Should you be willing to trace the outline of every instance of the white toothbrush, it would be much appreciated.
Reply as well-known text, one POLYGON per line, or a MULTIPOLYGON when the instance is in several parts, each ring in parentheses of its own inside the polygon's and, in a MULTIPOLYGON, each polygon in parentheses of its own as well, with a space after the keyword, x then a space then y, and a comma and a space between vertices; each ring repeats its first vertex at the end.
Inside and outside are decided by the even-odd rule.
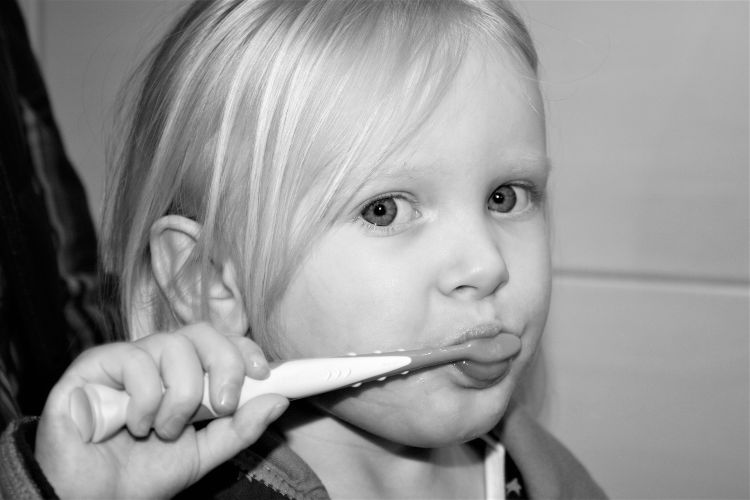
MULTIPOLYGON (((241 391, 238 407, 251 399, 264 394, 279 394, 290 399, 304 398, 349 386, 355 386, 375 380, 383 380, 387 377, 433 366, 464 360, 477 363, 490 362, 501 362, 517 355, 521 348, 520 338, 510 334, 500 334, 492 338, 478 338, 460 344, 445 347, 339 357, 302 359, 271 363, 270 375, 266 379, 258 380, 246 377, 241 391)), ((125 426, 127 408, 130 397, 125 391, 98 384, 87 384, 71 393, 70 414, 85 441, 100 442, 112 436, 125 426)), ((192 421, 207 420, 218 416, 209 402, 208 377, 206 376, 201 406, 192 421)))

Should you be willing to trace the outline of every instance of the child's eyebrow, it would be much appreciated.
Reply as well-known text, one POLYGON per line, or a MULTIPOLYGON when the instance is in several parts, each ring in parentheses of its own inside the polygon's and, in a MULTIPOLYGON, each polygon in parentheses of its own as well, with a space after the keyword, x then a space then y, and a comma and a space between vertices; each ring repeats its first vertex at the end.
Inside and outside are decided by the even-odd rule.
POLYGON ((522 156, 504 158, 501 163, 509 165, 510 169, 512 173, 517 173, 525 172, 530 170, 539 172, 540 173, 549 174, 552 168, 552 162, 548 156, 530 155, 520 155, 522 156))
MULTIPOLYGON (((549 157, 545 155, 527 154, 515 154, 509 153, 499 156, 494 163, 500 168, 507 169, 510 175, 518 175, 524 173, 532 172, 548 175, 552 168, 552 163, 549 157)), ((417 178, 427 172, 442 168, 450 168, 454 165, 441 165, 440 162, 414 162, 404 161, 396 164, 386 166, 377 173, 377 177, 381 179, 402 178, 418 179, 417 178)))

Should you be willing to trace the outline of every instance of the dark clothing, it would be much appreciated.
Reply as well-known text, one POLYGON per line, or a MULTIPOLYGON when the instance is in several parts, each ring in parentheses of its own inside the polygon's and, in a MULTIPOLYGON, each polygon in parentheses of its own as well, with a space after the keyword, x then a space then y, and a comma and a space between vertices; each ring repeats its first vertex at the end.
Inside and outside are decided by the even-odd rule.
MULTIPOLYGON (((177 499, 258 500, 326 500, 330 496, 314 471, 286 445, 283 437, 269 430, 252 446, 211 472, 197 483, 178 495, 177 499)), ((569 451, 524 414, 518 412, 495 433, 500 440, 511 431, 515 436, 503 443, 505 450, 505 476, 506 498, 575 499, 591 499, 606 498, 604 493, 569 451)), ((12 423, 0 440, 0 498, 25 498, 29 499, 56 498, 53 487, 48 483, 33 455, 36 420, 27 419, 12 423)))
POLYGON ((100 308, 97 281, 97 242, 83 187, 65 153, 39 69, 31 50, 22 16, 15 2, 5 0, 0 3, 0 143, 0 429, 19 415, 39 414, 50 389, 73 358, 84 348, 109 339, 104 316, 100 308))

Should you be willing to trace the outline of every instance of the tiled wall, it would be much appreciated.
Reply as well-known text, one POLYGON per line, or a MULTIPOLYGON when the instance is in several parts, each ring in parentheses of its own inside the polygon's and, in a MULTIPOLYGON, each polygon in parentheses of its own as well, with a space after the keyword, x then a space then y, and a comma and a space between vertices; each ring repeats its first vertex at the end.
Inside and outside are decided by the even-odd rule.
MULTIPOLYGON (((749 347, 748 206, 748 6, 747 2, 652 1, 533 1, 520 5, 536 38, 543 62, 543 85, 548 101, 550 151, 554 161, 553 196, 556 284, 544 351, 529 382, 528 402, 541 419, 579 455, 614 498, 748 498, 749 347)), ((117 87, 134 58, 146 51, 153 36, 175 8, 177 2, 120 0, 25 0, 57 113, 70 153, 86 181, 94 211, 98 211, 103 177, 105 126, 117 87)))
POLYGON ((749 231, 748 84, 748 2, 552 1, 523 3, 522 8, 537 39, 544 66, 542 77, 548 100, 550 149, 554 164, 555 265, 558 277, 546 336, 544 372, 537 374, 537 385, 545 387, 546 401, 539 409, 543 420, 579 453, 613 496, 628 498, 748 498, 748 413, 750 393, 748 374, 749 299, 748 292, 749 231))

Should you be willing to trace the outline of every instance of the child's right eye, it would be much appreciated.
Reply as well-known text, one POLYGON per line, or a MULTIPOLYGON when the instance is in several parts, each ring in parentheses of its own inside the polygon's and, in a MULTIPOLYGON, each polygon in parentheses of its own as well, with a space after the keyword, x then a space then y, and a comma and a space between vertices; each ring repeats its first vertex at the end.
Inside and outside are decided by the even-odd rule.
POLYGON ((401 196, 393 195, 387 195, 370 202, 362 209, 358 218, 370 229, 390 231, 396 230, 401 226, 408 223, 421 216, 419 212, 410 201, 401 196))

